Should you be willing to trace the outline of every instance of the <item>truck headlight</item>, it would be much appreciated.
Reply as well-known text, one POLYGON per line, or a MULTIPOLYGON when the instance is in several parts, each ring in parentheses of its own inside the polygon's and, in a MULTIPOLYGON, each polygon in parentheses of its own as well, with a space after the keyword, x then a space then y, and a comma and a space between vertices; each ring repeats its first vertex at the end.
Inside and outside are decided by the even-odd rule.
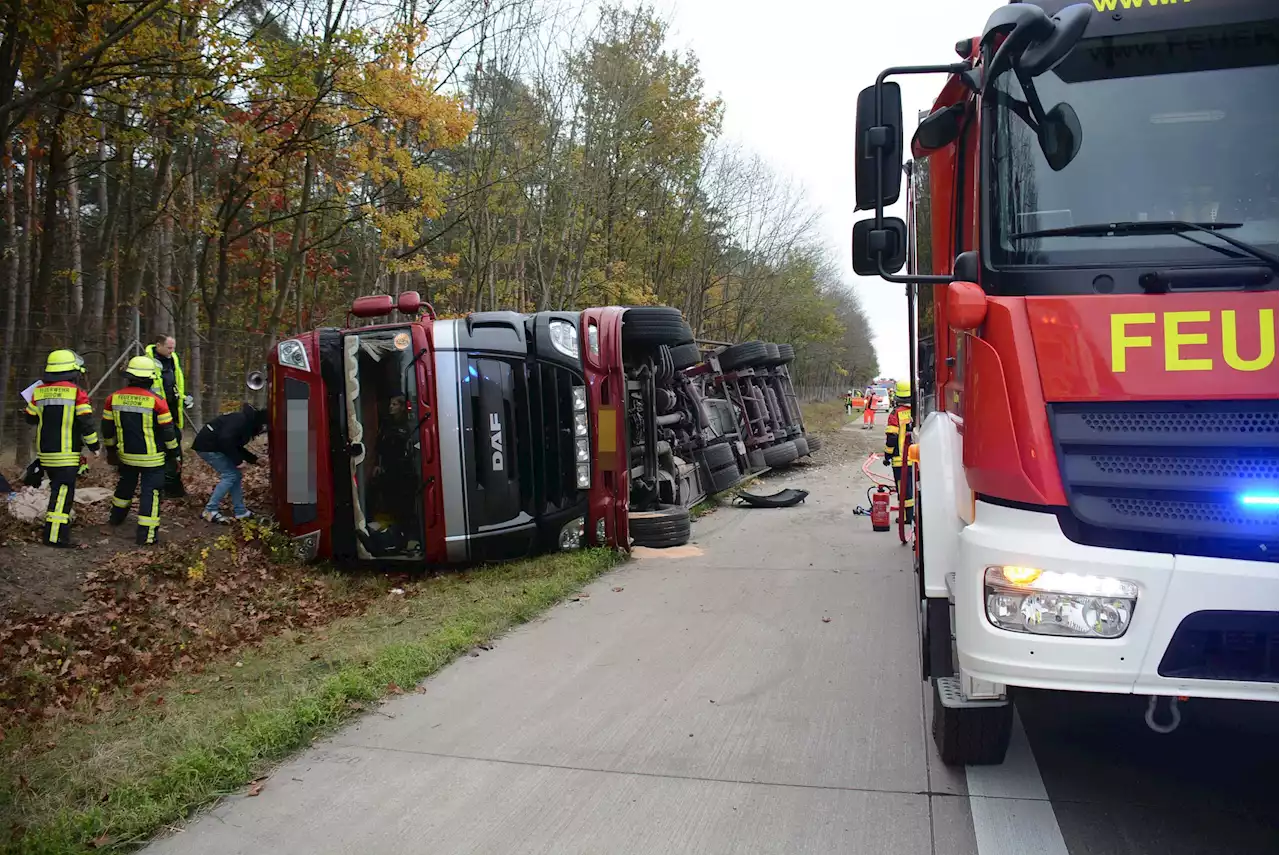
POLYGON ((559 534, 559 548, 564 551, 581 548, 585 524, 584 517, 579 517, 567 523, 561 530, 559 534))
POLYGON ((588 433, 588 421, 586 413, 574 413, 574 431, 576 437, 586 437, 588 433))
POLYGON ((589 463, 582 463, 577 465, 576 478, 576 484, 579 489, 589 489, 591 485, 591 476, 589 463))
POLYGON ((576 360, 580 358, 577 328, 572 323, 562 320, 552 320, 549 324, 549 334, 551 342, 555 349, 566 356, 576 360))
POLYGON ((595 531, 596 545, 601 546, 605 545, 607 535, 605 519, 603 517, 596 520, 595 531))
POLYGON ((306 348, 299 340, 290 339, 280 342, 277 346, 278 361, 281 365, 295 368, 305 371, 310 370, 306 348))
POLYGON ((585 412, 587 409, 587 399, 586 388, 583 386, 572 386, 572 407, 575 412, 585 412))
POLYGON ((1132 617, 1139 591, 1137 583, 1112 577, 1043 571, 1037 568, 1010 566, 989 566, 985 568, 984 583, 987 616, 992 625, 1005 630, 1034 634, 1088 638, 1118 638, 1126 632, 1132 617))
POLYGON ((292 545, 297 559, 303 563, 308 563, 314 560, 317 556, 320 538, 320 532, 313 532, 296 537, 292 539, 292 545))
POLYGON ((589 442, 587 438, 580 436, 575 440, 576 450, 576 459, 579 464, 589 463, 590 459, 590 455, 589 442))

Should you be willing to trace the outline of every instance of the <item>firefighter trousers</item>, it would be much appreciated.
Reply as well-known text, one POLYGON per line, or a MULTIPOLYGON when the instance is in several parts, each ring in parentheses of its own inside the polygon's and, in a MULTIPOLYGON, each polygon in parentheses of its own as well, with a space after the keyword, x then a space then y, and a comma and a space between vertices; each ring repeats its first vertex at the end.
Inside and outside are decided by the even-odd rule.
POLYGON ((904 510, 904 518, 907 523, 913 522, 915 500, 914 495, 914 472, 903 466, 893 466, 892 469, 895 483, 897 486, 900 503, 904 510), (907 476, 904 481, 904 471, 907 476))
POLYGON ((61 546, 70 545, 70 536, 71 516, 79 468, 78 464, 70 466, 44 467, 44 472, 49 477, 50 493, 43 532, 43 541, 46 545, 61 546))
POLYGON ((149 467, 139 467, 121 464, 119 468, 119 478, 112 502, 110 521, 113 525, 124 524, 135 493, 141 484, 136 542, 142 546, 158 542, 161 494, 165 486, 165 471, 163 466, 149 467))

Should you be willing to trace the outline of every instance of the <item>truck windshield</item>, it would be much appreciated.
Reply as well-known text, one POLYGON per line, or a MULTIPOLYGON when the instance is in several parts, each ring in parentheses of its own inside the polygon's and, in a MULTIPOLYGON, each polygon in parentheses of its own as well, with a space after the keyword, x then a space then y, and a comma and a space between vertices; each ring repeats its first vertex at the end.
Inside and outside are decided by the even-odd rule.
POLYGON ((1027 95, 1011 71, 996 79, 997 101, 990 144, 990 250, 995 266, 1199 265, 1256 264, 1258 259, 1205 231, 1134 228, 1116 231, 1070 227, 1149 221, 1190 221, 1221 229, 1221 233, 1269 252, 1277 250, 1280 198, 1277 189, 1277 24, 1272 21, 1084 40, 1056 69, 1035 79, 1035 88, 1045 111, 1064 101, 1077 113, 1080 129, 1078 154, 1058 172, 1050 167, 1028 122, 1018 115, 1027 95))

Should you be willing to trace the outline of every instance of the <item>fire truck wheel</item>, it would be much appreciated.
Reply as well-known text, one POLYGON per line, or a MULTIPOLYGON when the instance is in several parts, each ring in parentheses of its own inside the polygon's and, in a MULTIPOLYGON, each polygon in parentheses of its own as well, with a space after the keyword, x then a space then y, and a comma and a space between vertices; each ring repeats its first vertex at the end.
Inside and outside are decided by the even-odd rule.
POLYGON ((699 364, 702 360, 697 344, 691 342, 670 347, 670 351, 675 370, 682 370, 699 364))
POLYGON ((811 455, 821 449, 823 444, 821 438, 816 435, 804 434, 805 438, 811 455))
POLYGON ((795 356, 794 347, 790 344, 783 344, 781 343, 777 345, 781 362, 780 364, 789 364, 794 360, 795 356))
POLYGON ((792 441, 796 448, 798 457, 806 457, 810 452, 807 440, 803 436, 799 436, 792 441))
POLYGON ((623 329, 622 333, 624 349, 648 351, 660 345, 676 346, 693 341, 693 331, 683 319, 680 310, 669 307, 633 307, 628 309, 623 317, 623 329))
POLYGON ((677 506, 659 505, 654 510, 633 512, 629 514, 629 525, 631 537, 635 545, 653 548, 664 548, 682 545, 688 542, 691 532, 691 524, 687 508, 677 506))
POLYGON ((748 341, 730 347, 721 352, 719 359, 720 366, 724 371, 728 371, 759 364, 769 356, 765 343, 760 341, 748 341))
POLYGON ((796 446, 793 440, 776 445, 764 448, 764 457, 766 465, 772 468, 776 468, 788 465, 797 459, 798 455, 796 446))
POLYGON ((730 465, 736 466, 736 460, 733 449, 732 444, 728 442, 720 442, 707 446, 702 453, 704 462, 708 471, 712 472, 730 465))
POLYGON ((1003 762, 1010 741, 1013 707, 1011 701, 989 706, 949 706, 944 703, 942 693, 953 684, 952 680, 941 681, 933 680, 934 692, 932 729, 934 740, 942 760, 947 766, 982 765, 997 765, 1003 762))

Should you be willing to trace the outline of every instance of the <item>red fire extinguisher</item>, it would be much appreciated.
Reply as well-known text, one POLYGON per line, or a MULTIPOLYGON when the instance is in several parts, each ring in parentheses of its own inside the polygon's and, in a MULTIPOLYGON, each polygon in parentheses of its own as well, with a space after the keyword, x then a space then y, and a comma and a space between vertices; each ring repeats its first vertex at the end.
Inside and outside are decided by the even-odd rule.
POLYGON ((879 485, 876 491, 871 498, 871 519, 874 532, 888 532, 890 528, 890 488, 884 485, 879 485))

